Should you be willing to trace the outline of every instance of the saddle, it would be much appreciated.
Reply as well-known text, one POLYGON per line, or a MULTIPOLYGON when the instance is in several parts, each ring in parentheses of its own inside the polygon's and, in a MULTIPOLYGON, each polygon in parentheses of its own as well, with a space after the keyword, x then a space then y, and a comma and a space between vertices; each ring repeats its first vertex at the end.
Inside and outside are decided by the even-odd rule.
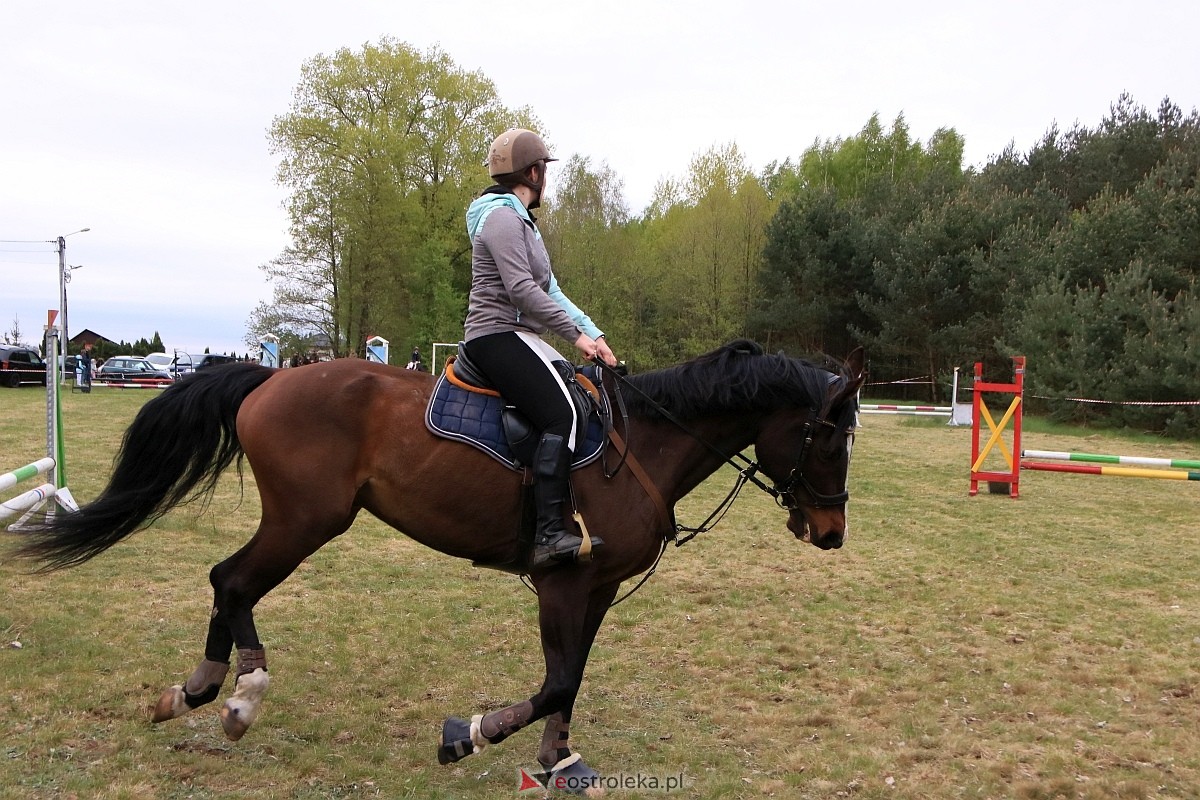
MULTIPOLYGON (((426 427, 435 435, 468 444, 481 450, 514 471, 520 471, 532 463, 538 442, 538 433, 524 415, 507 403, 460 349, 459 355, 447 358, 445 371, 438 378, 425 414, 426 427)), ((582 441, 577 441, 571 467, 573 471, 591 463, 602 456, 611 420, 608 398, 602 388, 601 370, 594 366, 575 366, 561 360, 555 363, 570 391, 578 419, 583 421, 580 427, 582 441)))

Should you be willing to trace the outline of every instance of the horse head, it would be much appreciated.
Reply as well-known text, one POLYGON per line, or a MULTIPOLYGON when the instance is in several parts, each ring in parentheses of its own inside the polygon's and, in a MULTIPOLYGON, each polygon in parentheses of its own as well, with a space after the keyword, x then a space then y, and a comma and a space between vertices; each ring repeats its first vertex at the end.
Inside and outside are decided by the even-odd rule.
POLYGON ((846 510, 849 464, 853 442, 858 392, 865 378, 863 349, 857 347, 840 367, 839 374, 830 373, 824 401, 820 408, 789 409, 776 413, 761 432, 755 446, 763 471, 774 480, 778 503, 789 512, 787 526, 797 537, 822 549, 841 548, 847 533, 846 510))

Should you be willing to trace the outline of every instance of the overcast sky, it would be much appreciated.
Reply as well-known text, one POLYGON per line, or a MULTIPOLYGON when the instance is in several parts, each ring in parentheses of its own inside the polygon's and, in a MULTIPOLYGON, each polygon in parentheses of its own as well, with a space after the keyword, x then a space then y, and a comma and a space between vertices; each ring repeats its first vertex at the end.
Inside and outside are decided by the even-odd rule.
POLYGON ((304 61, 392 36, 423 50, 437 44, 463 69, 481 71, 494 82, 505 106, 531 106, 560 157, 577 153, 608 164, 624 182, 629 208, 639 214, 661 177, 684 175, 695 154, 735 141, 754 169, 800 154, 816 140, 855 135, 876 111, 886 125, 903 112, 914 138, 925 141, 940 127, 953 127, 966 138, 966 166, 981 166, 1010 142, 1026 152, 1052 124, 1096 126, 1123 91, 1154 111, 1165 95, 1187 111, 1200 104, 1200 2, 1025 1, 881 2, 566 0, 554 3, 373 0, 209 0, 203 3, 120 0, 5 0, 0 6, 0 276, 0 331, 10 331, 16 318, 26 339, 39 339, 47 309, 58 307, 57 237, 89 226, 90 230, 67 237, 66 260, 77 268, 68 289, 70 333, 89 328, 113 340, 131 340, 159 332, 168 348, 244 353, 247 316, 270 292, 259 268, 286 247, 286 221, 265 134, 273 118, 286 113, 304 61))

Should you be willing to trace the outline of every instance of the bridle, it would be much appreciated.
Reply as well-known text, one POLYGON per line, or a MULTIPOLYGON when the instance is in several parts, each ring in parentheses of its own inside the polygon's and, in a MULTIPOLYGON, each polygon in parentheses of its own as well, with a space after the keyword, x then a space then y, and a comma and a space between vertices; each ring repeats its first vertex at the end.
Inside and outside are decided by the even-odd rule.
MULTIPOLYGON (((655 411, 739 472, 734 486, 713 512, 698 526, 692 527, 675 523, 675 545, 680 546, 701 533, 705 533, 719 522, 747 482, 751 483, 774 499, 781 508, 790 512, 800 509, 802 505, 819 508, 841 505, 849 500, 849 492, 845 489, 832 495, 819 492, 804 475, 804 465, 812 448, 815 432, 822 427, 837 430, 838 426, 821 415, 819 409, 810 409, 813 417, 804 424, 802 443, 794 465, 786 478, 769 485, 758 477, 762 465, 740 452, 728 454, 703 438, 664 407, 632 383, 620 372, 598 358, 594 361, 606 372, 616 378, 616 400, 626 431, 628 431, 628 417, 621 391, 621 386, 633 390, 655 411), (680 539, 679 533, 688 534, 680 539)), ((629 451, 626 445, 621 462, 611 473, 606 469, 607 477, 615 476, 629 451)), ((852 429, 846 433, 853 435, 852 429)))
MULTIPOLYGON (((847 489, 835 494, 825 494, 817 491, 803 474, 803 466, 807 455, 812 446, 814 426, 823 426, 837 430, 837 426, 823 417, 819 417, 804 424, 803 441, 796 460, 796 465, 785 480, 776 483, 774 487, 762 487, 772 495, 780 507, 790 512, 800 507, 800 503, 796 498, 796 488, 802 489, 810 501, 807 505, 818 508, 841 505, 848 501, 849 493, 847 489)), ((854 435, 851 430, 848 435, 854 435)))
MULTIPOLYGON (((802 491, 811 507, 819 508, 843 504, 849 500, 848 489, 832 495, 817 491, 803 473, 804 464, 813 445, 814 433, 820 426, 837 430, 838 426, 825 418, 818 409, 810 409, 814 417, 804 424, 802 444, 794 466, 785 479, 769 485, 756 476, 762 465, 740 452, 729 455, 702 437, 647 394, 627 380, 622 372, 609 366, 598 356, 592 360, 601 370, 615 378, 614 393, 625 431, 628 436, 628 415, 621 388, 630 388, 659 414, 738 471, 738 476, 729 493, 699 526, 686 526, 675 521, 672 509, 666 509, 673 529, 671 536, 663 539, 659 553, 653 564, 640 580, 623 595, 610 603, 610 607, 619 604, 637 592, 655 573, 669 543, 673 540, 678 548, 698 535, 707 532, 717 525, 736 499, 748 481, 772 497, 779 506, 790 513, 802 507, 796 491, 802 491)), ((629 444, 625 443, 619 463, 612 470, 602 461, 606 479, 615 476, 630 455, 629 444)), ((532 586, 523 576, 522 580, 532 590, 532 586)), ((648 485, 647 492, 658 492, 648 485)), ((846 434, 853 436, 853 427, 846 434)))

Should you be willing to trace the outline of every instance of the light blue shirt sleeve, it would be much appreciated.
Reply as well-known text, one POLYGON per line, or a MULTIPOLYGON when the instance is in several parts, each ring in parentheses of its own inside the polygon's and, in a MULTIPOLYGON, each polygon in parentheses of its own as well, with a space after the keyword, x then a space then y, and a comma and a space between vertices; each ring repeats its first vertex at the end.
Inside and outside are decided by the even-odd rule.
POLYGON ((595 325, 591 318, 570 300, 562 291, 555 276, 551 273, 548 292, 549 297, 557 303, 580 329, 584 333, 592 339, 597 339, 605 334, 595 325))

